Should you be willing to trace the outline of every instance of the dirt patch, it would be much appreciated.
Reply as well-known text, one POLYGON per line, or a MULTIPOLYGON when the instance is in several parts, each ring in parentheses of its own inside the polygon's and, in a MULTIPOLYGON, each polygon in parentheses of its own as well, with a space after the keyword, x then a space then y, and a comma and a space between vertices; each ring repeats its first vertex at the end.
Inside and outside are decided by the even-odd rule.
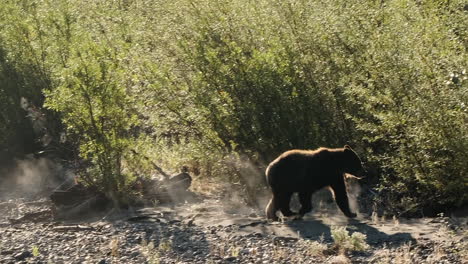
POLYGON ((241 203, 212 197, 200 197, 192 202, 183 202, 176 205, 166 205, 117 211, 103 212, 97 218, 57 222, 44 218, 35 218, 29 222, 27 216, 48 209, 48 200, 34 200, 21 199, 2 201, 0 208, 0 263, 42 262, 65 263, 335 263, 465 263, 467 248, 467 219, 450 217, 411 219, 384 219, 361 214, 357 219, 351 220, 332 210, 322 209, 306 216, 301 220, 286 220, 282 222, 270 222, 265 220, 262 210, 248 207, 241 203), (356 233, 365 234, 365 243, 370 246, 364 250, 342 250, 334 240, 332 232, 342 226, 350 236, 356 233), (12 218, 23 221, 8 221, 12 218))
POLYGON ((317 212, 306 215, 302 220, 286 220, 282 222, 276 222, 266 221, 262 211, 238 205, 223 206, 222 201, 211 199, 198 203, 180 205, 173 207, 147 208, 138 210, 137 214, 146 215, 170 214, 179 219, 189 221, 193 224, 204 227, 223 226, 234 226, 238 228, 233 231, 240 234, 253 233, 258 233, 296 238, 316 240, 323 236, 327 240, 331 240, 330 228, 344 226, 351 232, 359 232, 367 235, 367 242, 371 244, 392 243, 406 243, 421 239, 425 239, 437 241, 452 240, 457 233, 463 233, 466 228, 466 218, 443 218, 395 219, 376 219, 371 216, 361 214, 355 219, 350 219, 333 211, 317 212), (452 228, 458 228, 457 232, 449 227, 452 222, 452 228))

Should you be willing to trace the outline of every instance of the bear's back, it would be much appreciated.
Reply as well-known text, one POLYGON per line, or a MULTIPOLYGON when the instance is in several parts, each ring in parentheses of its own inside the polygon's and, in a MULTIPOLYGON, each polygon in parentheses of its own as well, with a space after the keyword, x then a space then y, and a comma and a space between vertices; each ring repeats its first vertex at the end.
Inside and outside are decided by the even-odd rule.
POLYGON ((321 179, 321 174, 326 172, 330 167, 330 160, 331 154, 335 151, 332 149, 321 148, 314 150, 304 150, 296 149, 287 151, 283 153, 273 161, 271 162, 266 171, 267 181, 271 186, 289 185, 293 186, 297 186, 305 182, 314 181, 320 185, 321 179))
POLYGON ((323 160, 327 160, 332 152, 336 152, 336 150, 334 149, 329 149, 321 147, 321 148, 314 150, 307 150, 295 149, 287 151, 283 153, 275 160, 271 163, 286 162, 288 162, 301 161, 299 162, 317 160, 315 161, 323 160))

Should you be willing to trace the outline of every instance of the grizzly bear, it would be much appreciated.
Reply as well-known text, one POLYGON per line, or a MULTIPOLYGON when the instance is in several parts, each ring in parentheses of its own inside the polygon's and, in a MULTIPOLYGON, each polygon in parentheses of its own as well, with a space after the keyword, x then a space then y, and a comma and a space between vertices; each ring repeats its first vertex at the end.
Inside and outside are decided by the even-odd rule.
POLYGON ((273 161, 269 165, 266 170, 266 180, 272 191, 273 196, 266 208, 266 215, 268 219, 279 220, 276 214, 279 209, 284 217, 293 216, 301 217, 312 210, 311 196, 314 192, 324 187, 330 187, 334 194, 335 200, 338 206, 345 215, 351 218, 356 217, 355 213, 351 212, 349 205, 345 180, 345 173, 351 174, 357 176, 364 170, 360 159, 356 153, 347 145, 342 148, 331 149, 322 147, 315 150, 291 150, 283 153, 273 161), (298 193, 301 207, 298 213, 291 212, 289 205, 291 197, 294 193, 298 193))

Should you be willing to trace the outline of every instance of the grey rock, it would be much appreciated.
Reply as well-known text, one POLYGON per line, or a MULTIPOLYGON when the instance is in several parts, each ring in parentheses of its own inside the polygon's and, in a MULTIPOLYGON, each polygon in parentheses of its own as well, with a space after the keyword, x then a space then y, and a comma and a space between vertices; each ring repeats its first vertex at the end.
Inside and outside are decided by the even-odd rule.
POLYGON ((26 259, 27 258, 32 257, 32 253, 29 251, 23 251, 23 252, 16 254, 14 257, 17 261, 21 261, 26 259))
POLYGON ((231 262, 236 260, 237 258, 233 256, 228 256, 222 259, 225 261, 231 262))
POLYGON ((9 255, 13 254, 14 251, 12 250, 1 250, 0 253, 0 255, 9 255))
POLYGON ((1 257, 0 259, 0 263, 14 263, 15 261, 16 260, 12 257, 10 256, 2 259, 1 257))

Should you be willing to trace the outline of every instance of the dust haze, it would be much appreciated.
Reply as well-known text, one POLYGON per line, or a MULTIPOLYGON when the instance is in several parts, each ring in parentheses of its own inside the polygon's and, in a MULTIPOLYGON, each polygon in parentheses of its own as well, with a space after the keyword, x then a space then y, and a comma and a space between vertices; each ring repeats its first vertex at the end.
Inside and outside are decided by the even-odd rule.
POLYGON ((265 206, 270 198, 271 193, 267 187, 264 172, 267 165, 259 162, 255 163, 245 156, 235 156, 227 158, 226 165, 235 169, 231 175, 227 175, 226 179, 220 181, 223 181, 223 191, 221 199, 223 203, 224 209, 226 211, 233 214, 249 214, 251 213, 262 214, 265 206))
POLYGON ((32 197, 54 189, 65 182, 67 182, 74 178, 73 173, 64 169, 63 166, 47 158, 35 158, 31 156, 24 159, 15 161, 7 167, 0 168, 0 173, 2 174, 2 178, 0 182, 0 198, 5 199, 23 197, 32 197))
MULTIPOLYGON (((32 197, 53 189, 61 185, 74 179, 74 174, 69 170, 65 169, 61 163, 49 158, 43 156, 41 157, 36 156, 39 152, 35 154, 31 153, 26 155, 21 159, 7 160, 0 160, 0 198, 4 199, 24 197, 32 197)), ((33 130, 38 142, 40 142, 43 150, 47 149, 53 140, 54 140, 48 127, 48 121, 43 110, 32 103, 26 97, 20 97, 19 105, 26 113, 26 117, 30 122, 33 130)), ((64 132, 59 137, 62 143, 66 140, 64 132)))
POLYGON ((360 213, 360 210, 358 202, 358 197, 360 196, 361 192, 361 187, 359 181, 359 179, 353 177, 351 178, 346 178, 347 183, 348 195, 349 202, 351 210, 356 213, 360 213))

